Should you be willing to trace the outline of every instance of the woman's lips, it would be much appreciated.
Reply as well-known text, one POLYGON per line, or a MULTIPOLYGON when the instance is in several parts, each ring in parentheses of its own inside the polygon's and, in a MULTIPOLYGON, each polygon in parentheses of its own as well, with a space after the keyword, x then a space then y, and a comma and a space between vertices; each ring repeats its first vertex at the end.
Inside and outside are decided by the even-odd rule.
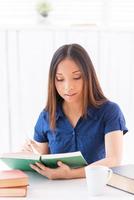
POLYGON ((75 93, 71 94, 65 94, 65 96, 71 97, 77 94, 75 93))

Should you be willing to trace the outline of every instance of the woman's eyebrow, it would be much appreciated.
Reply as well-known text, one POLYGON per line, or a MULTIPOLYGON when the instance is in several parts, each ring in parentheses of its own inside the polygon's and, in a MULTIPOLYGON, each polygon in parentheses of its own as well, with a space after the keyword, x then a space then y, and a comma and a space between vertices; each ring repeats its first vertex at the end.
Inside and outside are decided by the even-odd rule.
MULTIPOLYGON (((80 70, 77 70, 72 72, 73 74, 77 73, 81 73, 80 70)), ((61 73, 57 72, 56 75, 64 75, 61 73)))
POLYGON ((81 73, 80 70, 75 71, 71 72, 74 74, 75 73, 81 73))
POLYGON ((64 75, 61 73, 55 73, 58 75, 64 75))

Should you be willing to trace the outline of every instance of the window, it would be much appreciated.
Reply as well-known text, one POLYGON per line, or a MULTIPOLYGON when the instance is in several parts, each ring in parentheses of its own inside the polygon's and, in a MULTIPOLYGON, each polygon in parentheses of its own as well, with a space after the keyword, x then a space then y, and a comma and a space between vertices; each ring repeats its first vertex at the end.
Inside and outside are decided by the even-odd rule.
POLYGON ((71 24, 75 23, 82 24, 80 23, 87 24, 97 24, 101 22, 102 20, 103 1, 101 0, 69 0, 65 1, 59 0, 53 0, 49 1, 51 2, 54 8, 54 10, 51 14, 56 20, 60 20, 63 22, 70 22, 71 24))
POLYGON ((111 26, 127 26, 125 27, 129 26, 133 27, 134 23, 134 1, 132 0, 108 0, 109 14, 108 19, 110 22, 111 26))
POLYGON ((36 14, 35 5, 36 1, 34 0, 0 0, 0 24, 15 24, 26 23, 30 23, 34 22, 36 14))
MULTIPOLYGON (((51 12, 49 16, 50 19, 55 22, 77 24, 97 24, 107 26, 128 26, 132 27, 134 23, 134 1, 132 0, 48 0, 51 4, 53 9, 51 12)), ((37 20, 36 4, 38 0, 0 0, 0 23, 5 23, 9 24, 16 23, 35 23, 37 20)))

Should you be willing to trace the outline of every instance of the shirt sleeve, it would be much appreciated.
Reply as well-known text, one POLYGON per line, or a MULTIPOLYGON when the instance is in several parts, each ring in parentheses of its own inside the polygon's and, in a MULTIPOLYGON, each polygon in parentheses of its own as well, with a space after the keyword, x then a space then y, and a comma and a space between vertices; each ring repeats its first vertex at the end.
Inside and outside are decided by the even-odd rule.
POLYGON ((111 103, 106 107, 105 111, 104 120, 105 127, 104 130, 104 134, 106 134, 113 131, 119 130, 123 131, 123 135, 124 134, 129 131, 128 130, 126 127, 126 124, 124 116, 120 108, 117 104, 113 103, 111 103))
POLYGON ((35 126, 34 129, 34 139, 35 141, 43 143, 44 142, 48 142, 47 134, 48 124, 46 117, 46 113, 43 111, 42 111, 39 116, 35 126))

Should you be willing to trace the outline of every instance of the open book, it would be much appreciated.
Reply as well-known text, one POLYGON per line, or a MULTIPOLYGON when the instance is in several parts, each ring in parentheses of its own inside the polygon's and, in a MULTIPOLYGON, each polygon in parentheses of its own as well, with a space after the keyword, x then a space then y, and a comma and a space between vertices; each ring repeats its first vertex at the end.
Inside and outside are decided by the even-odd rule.
POLYGON ((7 153, 0 155, 0 160, 2 161, 12 169, 18 169, 26 171, 30 171, 34 170, 30 167, 30 164, 35 164, 36 162, 40 162, 44 164, 46 166, 51 168, 55 168, 57 167, 57 163, 58 161, 62 161, 65 165, 66 164, 72 168, 77 168, 82 167, 87 165, 87 163, 80 151, 76 151, 78 152, 65 153, 53 154, 42 155, 25 153, 22 152, 18 153, 7 153))

